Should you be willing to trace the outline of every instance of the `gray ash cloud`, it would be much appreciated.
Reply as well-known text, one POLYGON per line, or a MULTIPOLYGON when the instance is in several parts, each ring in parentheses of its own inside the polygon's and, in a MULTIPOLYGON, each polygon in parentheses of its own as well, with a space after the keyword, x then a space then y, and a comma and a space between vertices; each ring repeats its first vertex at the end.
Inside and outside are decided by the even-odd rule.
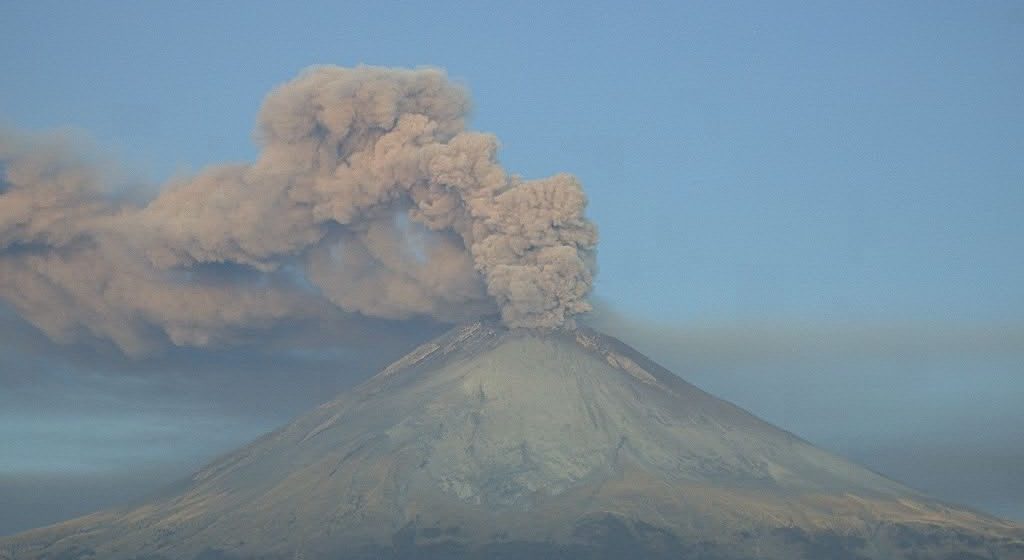
POLYGON ((0 297, 55 340, 77 340, 84 336, 110 340, 127 353, 142 354, 162 345, 213 346, 292 320, 317 320, 334 315, 455 322, 496 314, 510 327, 550 328, 571 324, 573 315, 586 311, 595 268, 596 227, 583 216, 587 198, 576 178, 564 174, 528 181, 507 172, 497 160, 498 140, 492 135, 465 130, 470 104, 468 93, 437 69, 342 68, 325 66, 310 69, 268 94, 258 117, 259 156, 254 163, 217 165, 163 186, 155 197, 142 203, 114 194, 106 168, 83 154, 79 143, 65 135, 32 136, 10 132, 0 133, 0 297))

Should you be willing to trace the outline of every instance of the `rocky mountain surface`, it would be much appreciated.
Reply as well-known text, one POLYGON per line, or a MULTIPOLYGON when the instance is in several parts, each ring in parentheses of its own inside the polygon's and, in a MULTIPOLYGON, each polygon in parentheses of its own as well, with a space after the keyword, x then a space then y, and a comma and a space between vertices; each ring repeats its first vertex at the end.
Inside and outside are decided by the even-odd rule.
POLYGON ((820 559, 1024 559, 1024 527, 940 502, 814 446, 692 386, 619 341, 591 330, 510 330, 484 322, 459 327, 422 346, 356 388, 244 448, 223 457, 155 499, 0 540, 0 559, 97 560, 561 558, 820 559))

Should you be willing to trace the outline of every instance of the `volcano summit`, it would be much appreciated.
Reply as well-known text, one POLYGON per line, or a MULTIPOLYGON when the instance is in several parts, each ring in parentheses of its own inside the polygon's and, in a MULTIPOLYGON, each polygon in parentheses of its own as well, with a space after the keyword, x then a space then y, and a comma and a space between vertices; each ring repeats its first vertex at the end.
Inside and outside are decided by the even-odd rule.
POLYGON ((940 502, 822 450, 692 386, 614 338, 587 329, 525 330, 479 322, 457 328, 408 354, 361 385, 248 446, 219 459, 178 486, 149 501, 0 540, 0 559, 189 559, 524 558, 873 559, 1024 559, 1024 527, 940 502))

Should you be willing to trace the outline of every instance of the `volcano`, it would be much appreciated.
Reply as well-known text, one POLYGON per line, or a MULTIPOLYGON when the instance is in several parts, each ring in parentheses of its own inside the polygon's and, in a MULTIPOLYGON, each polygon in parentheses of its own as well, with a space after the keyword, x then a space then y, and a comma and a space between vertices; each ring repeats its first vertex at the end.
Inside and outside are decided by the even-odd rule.
POLYGON ((501 558, 886 559, 1024 559, 1024 527, 938 501, 816 447, 694 387, 616 339, 588 329, 525 330, 480 322, 457 328, 411 352, 359 386, 246 447, 220 458, 182 483, 145 502, 0 539, 0 558, 115 560, 501 558))

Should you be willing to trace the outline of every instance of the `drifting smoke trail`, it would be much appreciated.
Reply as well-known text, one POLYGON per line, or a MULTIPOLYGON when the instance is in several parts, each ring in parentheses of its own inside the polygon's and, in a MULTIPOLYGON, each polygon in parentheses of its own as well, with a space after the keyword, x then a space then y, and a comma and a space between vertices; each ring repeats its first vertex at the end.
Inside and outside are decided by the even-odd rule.
POLYGON ((242 332, 290 320, 314 318, 332 309, 390 319, 425 317, 451 322, 498 313, 512 327, 559 327, 590 307, 586 300, 593 279, 596 229, 583 215, 586 199, 580 184, 568 174, 527 182, 509 174, 496 162, 497 140, 491 135, 465 131, 469 97, 439 70, 316 67, 276 89, 265 99, 258 122, 261 152, 255 164, 214 166, 187 180, 173 182, 146 205, 132 205, 109 196, 97 166, 75 156, 67 142, 0 134, 0 296, 51 337, 67 341, 83 334, 110 339, 128 353, 141 353, 168 339, 172 344, 203 346, 225 342, 242 332))

